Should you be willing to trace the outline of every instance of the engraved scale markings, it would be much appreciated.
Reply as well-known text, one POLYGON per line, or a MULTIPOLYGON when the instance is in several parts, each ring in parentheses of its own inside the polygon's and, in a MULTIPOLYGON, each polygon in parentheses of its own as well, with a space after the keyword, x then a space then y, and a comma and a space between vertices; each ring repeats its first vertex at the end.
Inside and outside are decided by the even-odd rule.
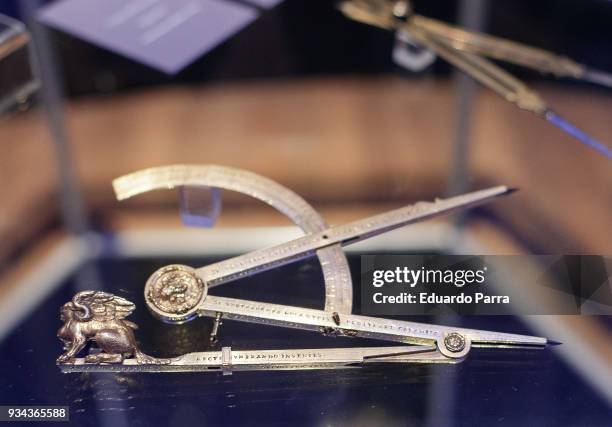
MULTIPOLYGON (((147 169, 123 176, 113 181, 113 186, 118 199, 122 200, 157 189, 169 189, 181 186, 204 186, 220 188, 241 193, 263 201, 287 216, 306 233, 313 233, 326 229, 327 225, 317 211, 301 197, 287 188, 267 178, 247 171, 216 165, 172 165, 147 169)), ((352 282, 346 257, 340 245, 331 245, 315 252, 321 264, 325 286, 325 310, 350 313, 352 309, 352 282)), ((237 276, 235 278, 246 276, 246 274, 237 276)))
POLYGON ((75 358, 72 364, 60 364, 60 369, 64 372, 167 372, 190 371, 217 372, 224 369, 228 371, 271 370, 288 370, 353 368, 369 363, 451 363, 456 362, 439 356, 435 346, 400 346, 378 347, 334 348, 259 350, 233 350, 226 346, 220 351, 194 352, 171 359, 169 363, 164 365, 140 364, 134 359, 124 360, 122 364, 91 364, 86 362, 84 358, 75 358))
POLYGON ((213 316, 220 311, 226 319, 308 330, 319 331, 322 327, 354 332, 354 336, 368 338, 373 338, 397 342, 417 344, 427 344, 438 341, 445 333, 456 332, 468 337, 476 347, 482 344, 497 344, 510 343, 514 345, 526 345, 543 346, 548 342, 545 338, 478 330, 440 326, 420 323, 356 315, 342 315, 338 324, 334 321, 332 313, 320 310, 215 296, 208 295, 198 307, 198 314, 202 316, 213 316))
POLYGON ((304 236, 282 244, 259 250, 197 269, 197 274, 211 287, 236 279, 312 256, 317 249, 337 244, 345 245, 384 233, 400 227, 461 208, 467 207, 486 202, 492 198, 506 194, 509 190, 504 186, 499 186, 433 202, 423 202, 371 217, 304 236))

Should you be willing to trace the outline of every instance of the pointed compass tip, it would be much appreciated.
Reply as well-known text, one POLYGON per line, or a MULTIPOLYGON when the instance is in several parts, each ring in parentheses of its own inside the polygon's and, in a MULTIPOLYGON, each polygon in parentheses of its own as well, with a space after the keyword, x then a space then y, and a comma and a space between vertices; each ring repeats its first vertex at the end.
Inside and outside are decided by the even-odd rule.
POLYGON ((547 338, 547 343, 546 341, 547 346, 555 346, 562 345, 562 343, 560 342, 548 339, 547 338))
POLYGON ((520 190, 518 187, 509 187, 504 194, 506 196, 514 193, 520 190))
POLYGON ((545 115, 546 120, 556 126, 564 132, 570 135, 583 144, 590 147, 609 159, 612 159, 612 148, 594 139, 583 131, 561 117, 551 110, 548 110, 545 115))

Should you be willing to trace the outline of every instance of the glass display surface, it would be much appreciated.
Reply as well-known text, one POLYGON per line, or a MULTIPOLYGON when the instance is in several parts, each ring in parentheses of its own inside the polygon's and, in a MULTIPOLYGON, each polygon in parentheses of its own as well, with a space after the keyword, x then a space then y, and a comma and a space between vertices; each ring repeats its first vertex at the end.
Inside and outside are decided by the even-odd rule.
MULTIPOLYGON (((69 277, 22 322, 0 345, 0 362, 5 369, 0 381, 1 400, 6 404, 36 403, 70 406, 70 419, 76 425, 234 425, 239 423, 269 425, 369 425, 471 425, 475 423, 505 426, 526 425, 606 425, 610 415, 609 407, 563 360, 555 348, 540 350, 498 350, 474 349, 464 362, 454 365, 424 365, 376 366, 339 370, 239 372, 224 376, 222 372, 200 373, 95 373, 61 374, 54 362, 62 347, 55 335, 60 325, 59 308, 74 295, 74 277, 69 277)), ((154 356, 175 356, 182 353, 207 350, 212 319, 201 319, 182 325, 170 325, 159 322, 147 310, 141 290, 149 274, 161 265, 179 262, 201 266, 227 257, 193 259, 103 258, 97 264, 102 277, 103 290, 116 293, 136 303, 137 309, 130 318, 140 326, 137 334, 142 350, 154 356)), ((314 259, 259 274, 212 290, 216 295, 320 308, 324 294, 320 267, 314 259)), ((375 340, 324 337, 312 332, 226 321, 220 328, 218 348, 229 345, 234 349, 296 348, 377 345, 375 340)), ((514 316, 464 316, 457 318, 418 316, 408 320, 537 335, 514 316)), ((349 255, 353 277, 359 274, 359 256, 349 255)), ((356 296, 354 313, 358 313, 359 302, 356 296)))

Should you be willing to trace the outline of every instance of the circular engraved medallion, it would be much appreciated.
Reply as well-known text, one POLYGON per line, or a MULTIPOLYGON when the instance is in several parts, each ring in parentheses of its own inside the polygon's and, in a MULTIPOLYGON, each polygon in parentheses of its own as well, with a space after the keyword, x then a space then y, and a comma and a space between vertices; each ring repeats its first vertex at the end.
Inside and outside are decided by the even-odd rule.
POLYGON ((462 352, 466 345, 466 341, 464 337, 460 334, 456 332, 453 332, 446 335, 444 339, 444 344, 447 350, 454 353, 462 352))
POLYGON ((169 265, 155 272, 150 278, 146 286, 147 290, 145 294, 147 301, 160 311, 165 315, 184 315, 195 308, 205 295, 207 291, 207 287, 203 280, 196 275, 193 268, 182 265, 169 265))

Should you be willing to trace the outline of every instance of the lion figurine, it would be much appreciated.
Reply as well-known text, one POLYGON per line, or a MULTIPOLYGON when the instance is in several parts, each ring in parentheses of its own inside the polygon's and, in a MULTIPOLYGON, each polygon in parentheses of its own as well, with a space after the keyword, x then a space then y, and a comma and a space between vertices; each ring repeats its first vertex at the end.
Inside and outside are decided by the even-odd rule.
POLYGON ((168 363, 169 359, 159 359, 146 355, 139 350, 133 331, 138 328, 136 324, 124 319, 134 311, 135 306, 132 302, 107 292, 97 291, 81 291, 76 294, 71 301, 63 305, 60 311, 60 317, 64 324, 57 333, 58 338, 63 342, 65 352, 57 358, 57 363, 62 364, 74 363, 77 355, 86 345, 88 341, 93 341, 102 352, 88 355, 84 359, 85 363, 97 364, 102 363, 122 363, 124 359, 134 357, 138 364, 161 364, 168 363))

